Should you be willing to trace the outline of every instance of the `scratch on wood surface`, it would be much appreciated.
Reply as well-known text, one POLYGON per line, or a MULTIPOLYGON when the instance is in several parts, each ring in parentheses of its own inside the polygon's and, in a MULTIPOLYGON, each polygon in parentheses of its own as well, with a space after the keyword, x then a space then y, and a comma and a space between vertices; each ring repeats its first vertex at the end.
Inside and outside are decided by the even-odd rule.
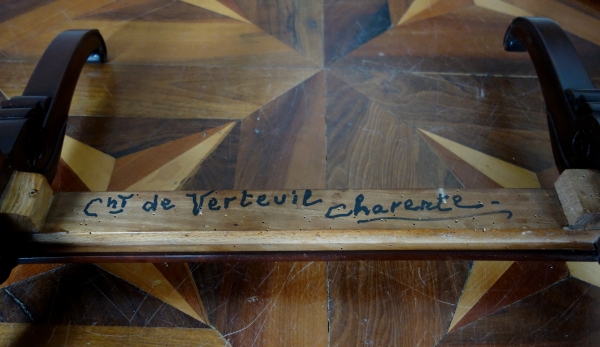
MULTIPOLYGON (((255 323, 270 306, 268 303, 263 309, 249 324, 242 328, 238 330, 225 334, 222 335, 224 338, 229 336, 237 334, 247 329, 255 323)), ((278 298, 275 298, 275 302, 276 300, 278 298)))
MULTIPOLYGON (((411 285, 407 283, 402 281, 395 277, 392 277, 390 274, 383 271, 376 270, 374 267, 370 266, 369 267, 377 271, 382 275, 393 280, 394 281, 399 283, 406 287, 401 293, 411 290, 431 299, 437 302, 452 306, 456 306, 456 303, 447 302, 432 296, 416 288, 419 286, 426 286, 427 282, 423 280, 420 272, 420 268, 421 267, 417 268, 417 273, 420 280, 422 284, 411 285)), ((432 273, 428 272, 428 275, 425 276, 426 280, 429 277, 435 276, 437 275, 432 273)), ((412 268, 412 262, 408 262, 412 272, 414 275, 414 271, 412 268)), ((417 305, 416 297, 413 292, 413 294, 415 301, 415 305, 417 305)), ((459 272, 455 272, 455 274, 449 277, 455 277, 459 272)))
MULTIPOLYGON (((87 275, 87 273, 85 273, 86 278, 90 284, 92 284, 100 294, 102 294, 117 310, 130 324, 132 320, 132 317, 128 317, 108 296, 97 286, 95 282, 90 279, 87 275)), ((106 277, 108 273, 102 273, 102 277, 106 277)))
MULTIPOLYGON (((142 306, 143 305, 150 294, 151 293, 147 292, 146 293, 144 297, 137 308, 133 311, 133 315, 131 319, 133 320, 133 319, 137 314, 140 310, 142 306)), ((146 326, 151 320, 154 315, 152 315, 152 317, 146 322, 145 323, 146 326)), ((157 312, 153 313, 156 314, 156 313, 157 312)))
POLYGON ((163 309, 164 309, 167 304, 164 302, 162 302, 160 306, 159 306, 145 323, 144 326, 147 326, 152 320, 157 313, 163 309))
POLYGON ((69 321, 66 332, 65 336, 65 340, 64 345, 67 346, 69 336, 71 325, 71 321, 69 321))
POLYGON ((268 279, 277 268, 275 266, 263 279, 258 285, 257 288, 260 288, 264 282, 268 279))
POLYGON ((15 302, 22 310, 28 317, 31 321, 31 322, 35 322, 33 317, 24 304, 12 293, 7 289, 5 289, 5 291, 15 302))
MULTIPOLYGON (((284 281, 279 287, 278 292, 270 298, 267 298, 267 301, 263 309, 256 315, 252 321, 242 328, 222 335, 225 338, 232 335, 238 334, 248 329, 256 323, 257 323, 262 316, 271 312, 275 308, 277 307, 278 301, 282 293, 288 284, 292 281, 302 272, 311 266, 315 262, 310 262, 300 269, 296 270, 296 263, 294 263, 288 272, 284 281)), ((261 334, 267 322, 267 320, 265 319, 259 322, 258 332, 254 336, 253 343, 250 345, 254 346, 261 334)), ((262 286, 266 281, 279 266, 278 264, 267 274, 256 288, 262 286)), ((246 303, 251 304, 259 300, 258 296, 253 296, 244 300, 246 303)))
POLYGON ((50 342, 54 336, 57 328, 59 327, 57 326, 55 326, 52 331, 51 335, 47 341, 47 344, 50 343, 50 342))

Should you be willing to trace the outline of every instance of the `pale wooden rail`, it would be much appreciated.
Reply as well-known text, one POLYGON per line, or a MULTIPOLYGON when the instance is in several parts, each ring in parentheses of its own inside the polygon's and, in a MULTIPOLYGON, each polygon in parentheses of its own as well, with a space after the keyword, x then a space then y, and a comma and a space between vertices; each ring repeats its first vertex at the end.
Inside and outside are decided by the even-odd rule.
MULTIPOLYGON (((351 190, 347 191, 298 189, 294 190, 262 191, 254 190, 240 191, 109 192, 57 193, 43 212, 26 210, 28 214, 35 215, 41 228, 22 232, 26 246, 36 249, 39 254, 128 253, 160 252, 175 253, 346 251, 503 251, 508 250, 533 251, 548 250, 571 251, 593 251, 600 232, 593 224, 580 225, 577 229, 568 226, 578 223, 568 221, 556 191, 552 189, 445 190, 441 189, 407 190, 351 190)), ((31 193, 33 182, 29 173, 22 180, 14 177, 8 190, 22 197, 14 198, 22 212, 25 199, 31 199, 31 204, 39 207, 40 203, 31 193)), ((6 206, 10 193, 3 194, 3 216, 11 215, 6 206)), ((593 203, 598 204, 592 191, 593 203)), ((590 193, 584 187, 583 195, 590 193)))

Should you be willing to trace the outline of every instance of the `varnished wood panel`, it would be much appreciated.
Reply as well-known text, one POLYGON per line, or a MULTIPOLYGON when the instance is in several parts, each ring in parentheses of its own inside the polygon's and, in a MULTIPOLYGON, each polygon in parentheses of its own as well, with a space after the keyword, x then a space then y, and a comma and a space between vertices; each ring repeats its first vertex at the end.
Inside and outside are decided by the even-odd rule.
POLYGON ((178 346, 185 347, 200 342, 205 347, 224 347, 228 345, 219 333, 212 329, 156 328, 143 328, 96 326, 58 325, 37 325, 12 323, 13 324, 0 324, 0 343, 12 346, 30 346, 37 345, 43 340, 45 346, 67 346, 71 347, 91 345, 96 346, 158 346, 178 346))
POLYGON ((330 318, 331 346, 396 346, 434 346, 444 335, 450 322, 468 272, 468 262, 360 262, 330 263, 329 277, 330 285, 330 318), (429 320, 430 316, 435 316, 436 320, 429 320))
MULTIPOLYGON (((187 151, 177 153, 177 147, 167 143, 159 148, 147 149, 146 154, 151 163, 152 158, 156 159, 163 157, 165 162, 163 166, 155 165, 149 165, 151 170, 142 167, 136 170, 136 160, 130 161, 131 165, 124 166, 121 172, 121 176, 114 180, 116 185, 123 181, 124 190, 130 191, 175 190, 186 182, 202 164, 205 159, 213 152, 228 135, 231 130, 235 125, 235 122, 231 122, 221 127, 180 139, 178 145, 181 145, 183 141, 193 140, 190 147, 187 151), (165 155, 160 152, 168 152, 169 147, 171 150, 171 155, 165 155), (136 171, 143 175, 135 175, 136 171), (135 182, 130 185, 129 182, 135 182)), ((125 163, 136 154, 118 159, 125 163)), ((141 160, 141 155, 137 157, 141 160)))
POLYGON ((84 117, 78 116, 70 116, 67 125, 67 135, 72 137, 117 159, 180 139, 198 133, 202 133, 229 123, 227 120, 185 119, 145 118, 84 117))
POLYGON ((12 285, 1 290, 0 305, 2 312, 11 312, 1 317, 3 322, 15 322, 45 324, 60 324, 114 326, 167 327, 177 326, 195 328, 206 328, 207 326, 124 281, 91 265, 66 265, 52 271, 12 285), (30 295, 33 291, 37 295, 30 295))
MULTIPOLYGON (((528 297, 560 281, 568 276, 568 270, 564 262, 549 262, 545 263, 535 262, 514 262, 495 282, 485 293, 452 328, 454 330, 473 322, 481 318, 492 314, 496 311, 528 297)), ((486 275, 484 274, 474 274, 472 271, 471 275, 486 275)))
MULTIPOLYGON (((439 187, 459 189, 497 187, 480 166, 470 164, 424 134, 429 133, 534 173, 542 187, 552 189, 556 176, 540 89, 527 53, 504 53, 501 40, 512 17, 523 15, 549 15, 566 29, 594 82, 600 77, 598 35, 600 5, 591 0, 477 0, 271 1, 211 0, 23 1, 5 0, 0 5, 0 89, 10 97, 21 94, 36 62, 50 41, 62 30, 74 28, 99 28, 108 44, 109 62, 104 66, 85 66, 73 100, 67 135, 117 160, 155 147, 157 160, 168 156, 165 148, 182 139, 234 122, 233 129, 178 189, 196 190, 314 188, 345 189, 439 187)), ((219 263, 189 264, 195 285, 184 265, 156 264, 160 279, 168 282, 210 326, 206 326, 132 284, 92 265, 68 265, 47 271, 49 267, 17 268, 9 286, 0 289, 0 321, 12 323, 0 326, 2 342, 30 346, 44 340, 56 345, 130 345, 329 346, 541 345, 598 346, 598 287, 565 276, 564 263, 510 263, 462 314, 460 301, 469 289, 467 262, 341 262, 337 263, 219 263), (448 332, 452 317, 462 316, 460 326, 448 332)), ((83 191, 85 172, 62 165, 54 184, 60 190, 83 191)), ((597 265, 570 263, 571 276, 596 284, 597 265)), ((440 248, 452 246, 437 232, 418 236, 439 243, 440 248)), ((230 234, 237 250, 253 234, 230 234)), ((501 240, 508 235, 486 230, 487 240, 501 240)), ((521 244, 536 237, 514 229, 521 244)), ((323 235, 312 234, 313 247, 323 247, 323 235)), ((345 248, 349 238, 365 234, 338 234, 345 248)), ((395 241, 401 234, 391 232, 383 236, 395 241)), ((485 263, 475 262, 473 269, 485 268, 485 263)), ((408 230, 405 240, 416 241, 408 230)), ((549 241, 542 231, 539 240, 549 241)))
POLYGON ((514 261, 475 261, 472 263, 469 275, 462 292, 451 322, 448 331, 453 330, 457 323, 461 321, 470 310, 487 292, 495 283, 514 263, 514 261))
POLYGON ((425 137, 428 137, 444 147, 483 174, 504 188, 540 188, 539 182, 536 174, 531 171, 473 149, 469 147, 447 139, 419 128, 419 132, 425 137))
POLYGON ((593 263, 566 262, 571 277, 573 277, 596 286, 598 287, 600 283, 600 279, 598 275, 600 272, 600 267, 597 263, 593 263))
POLYGON ((133 1, 117 1, 93 11, 89 12, 84 15, 77 18, 79 20, 87 20, 134 21, 159 22, 194 22, 210 20, 222 20, 228 18, 217 13, 188 4, 182 1, 160 0, 145 1, 143 0, 137 0, 133 1))
POLYGON ((125 156, 116 160, 115 165, 108 190, 117 191, 122 191, 166 164, 172 160, 210 137, 223 130, 223 126, 202 132, 190 135, 180 139, 125 156))
POLYGON ((190 295, 190 285, 193 289, 193 284, 189 278, 185 277, 187 275, 185 269, 188 266, 184 263, 172 266, 174 269, 165 277, 161 270, 165 267, 159 265, 158 267, 151 263, 101 263, 96 265, 101 269, 133 285, 152 296, 184 313, 188 316, 201 322, 206 325, 208 324, 205 313, 199 301, 194 295, 190 295))
POLYGON ((52 299, 57 297, 57 291, 60 278, 66 266, 46 273, 40 276, 33 276, 1 290, 0 293, 0 305, 2 313, 0 317, 0 322, 23 323, 38 323, 41 321, 48 321, 51 317, 53 301, 52 299), (34 290, 39 293, 36 297, 28 295, 29 292, 34 290))
POLYGON ((9 278, 5 282, 0 285, 0 289, 1 288, 7 287, 15 283, 17 283, 38 275, 51 271, 57 268, 62 266, 62 264, 36 264, 32 265, 20 265, 13 269, 11 274, 9 278))
POLYGON ((549 168, 538 173, 538 177, 540 184, 542 188, 552 188, 557 180, 559 176, 559 174, 558 170, 556 166, 553 166, 549 168))
POLYGON ((244 22, 250 23, 247 19, 245 15, 233 1, 229 0, 224 1, 210 0, 183 0, 184 2, 225 16, 231 18, 244 22))
POLYGON ((241 126, 241 122, 237 122, 228 135, 214 151, 204 162, 197 172, 192 176, 182 185, 182 189, 187 190, 194 190, 199 189, 203 190, 218 189, 233 189, 234 187, 239 146, 241 126))
POLYGON ((274 101, 265 106, 245 119, 242 124, 235 183, 236 189, 301 188, 325 188, 325 122, 324 73, 318 73, 274 101))
MULTIPOLYGON (((398 71, 414 71, 476 74, 525 75, 535 76, 534 68, 527 53, 510 53, 503 50, 502 41, 506 29, 515 15, 509 15, 476 6, 467 6, 433 18, 417 21, 394 27, 368 42, 361 47, 335 62, 332 66, 339 67, 362 66, 379 66, 398 71)), ((598 46, 574 34, 567 33, 581 57, 585 67, 593 74, 598 74, 598 68, 594 62, 598 54, 598 46)), ((560 18, 560 14, 551 17, 560 18)))
POLYGON ((442 0, 434 1, 424 0, 414 0, 400 19, 397 24, 400 25, 406 24, 414 21, 418 21, 442 15, 452 11, 473 5, 473 0, 446 1, 442 0))
POLYGON ((5 19, 0 25, 0 51, 14 47, 15 45, 37 37, 49 29, 60 25, 66 20, 78 16, 106 5, 115 0, 83 1, 56 0, 58 1, 53 1, 33 2, 31 7, 13 6, 5 6, 2 12, 5 19))
POLYGON ((16 61, 35 62, 47 46, 57 34, 65 30, 87 27, 97 27, 106 38, 107 45, 113 48, 108 57, 112 65, 127 64, 212 67, 216 66, 271 67, 279 66, 298 67, 317 67, 312 61, 284 43, 269 35, 254 25, 229 18, 216 21, 211 19, 191 23, 183 22, 156 22, 132 21, 116 23, 102 20, 71 20, 52 27, 29 40, 19 41, 5 47, 0 46, 0 52, 16 57, 16 61), (196 35, 200 32, 219 32, 219 38, 208 35, 196 35))
POLYGON ((271 0, 267 1, 247 0, 231 0, 226 3, 231 4, 233 9, 237 8, 252 22, 267 32, 298 51, 318 65, 323 67, 323 0, 289 0, 281 1, 271 0))
POLYGON ((560 1, 565 5, 578 10, 579 11, 585 13, 590 16, 600 19, 600 4, 592 0, 583 0, 579 1, 560 1))
POLYGON ((329 189, 367 188, 436 188, 440 187, 453 188, 463 187, 448 169, 445 163, 439 159, 415 129, 332 75, 327 74, 327 92, 329 100, 335 101, 328 104, 327 119, 328 158, 327 163, 327 185, 329 189))
POLYGON ((259 346, 328 346, 326 264, 322 262, 311 263, 295 262, 285 263, 248 263, 224 264, 224 274, 217 299, 219 303, 218 310, 215 314, 215 327, 219 330, 232 346, 244 346, 250 341, 259 346))
POLYGON ((344 56, 367 42, 388 29, 391 25, 387 1, 383 0, 369 1, 371 0, 364 0, 348 2, 340 1, 324 0, 324 24, 325 28, 324 43, 324 54, 325 64, 327 65, 344 56))
POLYGON ((242 17, 245 17, 246 16, 244 12, 238 5, 236 2, 236 0, 219 0, 220 3, 226 6, 226 7, 242 17))
POLYGON ((0 23, 4 22, 18 16, 26 13, 38 7, 46 5, 54 1, 55 0, 43 0, 31 1, 25 2, 17 0, 13 0, 9 1, 3 1, 0 5, 0 23))
POLYGON ((413 2, 410 0, 388 0, 388 4, 389 8, 391 23, 393 26, 397 24, 411 4, 413 2))
MULTIPOLYGON (((588 6, 583 11, 575 9, 568 5, 556 0, 545 0, 535 1, 527 0, 521 1, 509 0, 505 0, 506 2, 520 7, 535 16, 548 17, 555 19, 563 29, 568 31, 596 44, 600 44, 600 40, 595 30, 591 29, 600 23, 599 18, 588 15, 592 12, 588 6)), ((596 9, 596 14, 598 13, 596 9)))
POLYGON ((501 188, 501 185, 489 178, 471 165, 470 165, 447 149, 427 136, 423 136, 423 138, 431 147, 440 158, 445 162, 448 167, 465 188, 501 188))
POLYGON ((190 306, 198 315, 203 323, 209 325, 211 324, 208 318, 208 316, 204 307, 197 287, 189 267, 188 263, 158 263, 154 265, 160 272, 181 295, 190 306))
MULTIPOLYGON (((154 118, 178 118, 241 119, 313 75, 317 71, 314 67, 284 68, 269 67, 252 69, 241 67, 205 67, 139 66, 105 65, 85 67, 79 80, 70 111, 71 115, 135 117, 154 118), (231 85, 232 80, 236 80, 235 85, 231 85)), ((10 96, 21 95, 34 66, 33 64, 13 63, 1 63, 0 69, 7 77, 0 81, 0 87, 10 96), (12 70, 23 72, 13 75, 12 70)), ((109 122, 103 127, 111 127, 109 122)))
POLYGON ((506 345, 535 346, 545 345, 560 346, 596 346, 598 341, 593 339, 597 332, 600 320, 600 311, 598 298, 600 293, 600 289, 578 280, 570 278, 556 284, 525 299, 515 303, 497 312, 450 333, 441 340, 438 346, 462 346, 466 343, 473 346, 506 345))
POLYGON ((61 159, 59 163, 58 169, 55 177, 51 185, 53 192, 86 191, 90 190, 85 184, 69 166, 61 159))
POLYGON ((87 187, 92 191, 105 191, 108 187, 115 163, 115 158, 68 136, 65 136, 60 157, 87 187))
POLYGON ((399 73, 373 68, 368 70, 334 70, 333 74, 406 123, 482 152, 489 154, 508 163, 536 172, 546 169, 554 163, 550 145, 547 124, 542 95, 536 79, 522 78, 513 78, 420 73, 399 73))

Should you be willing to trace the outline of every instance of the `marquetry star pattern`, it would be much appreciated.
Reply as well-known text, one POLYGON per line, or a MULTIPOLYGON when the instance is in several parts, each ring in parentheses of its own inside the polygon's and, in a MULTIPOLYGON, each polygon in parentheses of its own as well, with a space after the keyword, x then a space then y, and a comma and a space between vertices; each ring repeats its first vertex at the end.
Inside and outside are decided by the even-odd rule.
MULTIPOLYGON (((558 175, 551 155, 541 92, 527 56, 502 52, 501 39, 512 16, 550 16, 566 29, 595 80, 600 73, 594 66, 600 51, 598 34, 600 11, 564 1, 468 0, 253 1, 221 0, 52 1, 26 8, 12 6, 6 15, 0 14, 0 69, 4 69, 0 97, 19 95, 44 48, 62 30, 85 27, 99 28, 107 43, 110 63, 84 68, 74 97, 58 174, 52 185, 55 191, 115 191, 313 188, 317 189, 466 188, 551 188, 558 175)), ((8 342, 34 332, 49 339, 116 344, 131 343, 127 336, 148 342, 186 346, 199 341, 211 346, 280 345, 333 345, 382 344, 443 346, 475 341, 482 343, 514 343, 519 338, 561 343, 593 341, 597 332, 600 265, 588 263, 491 261, 412 262, 161 264, 19 265, 2 288, 0 334, 8 342), (387 336, 375 326, 387 327, 397 333, 387 336), (54 330, 24 323, 55 324, 54 330), (29 294, 33 288, 45 294, 36 299, 29 294)))

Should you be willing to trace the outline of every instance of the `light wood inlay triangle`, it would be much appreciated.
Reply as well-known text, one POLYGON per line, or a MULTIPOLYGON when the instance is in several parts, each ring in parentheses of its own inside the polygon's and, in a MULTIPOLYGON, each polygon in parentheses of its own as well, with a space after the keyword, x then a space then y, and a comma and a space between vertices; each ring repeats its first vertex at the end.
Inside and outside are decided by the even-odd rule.
POLYGON ((540 188, 539 182, 535 173, 525 169, 460 144, 423 130, 418 130, 469 164, 500 185, 505 188, 540 188))
POLYGON ((0 89, 0 101, 7 100, 10 98, 0 89))
MULTIPOLYGON (((184 297, 158 269, 152 263, 101 263, 96 265, 102 269, 128 282, 142 290, 150 294, 188 315, 208 325, 203 307, 200 314, 188 303, 184 297)), ((194 306, 198 306, 198 302, 194 302, 194 306)))
POLYGON ((154 265, 172 285, 184 298, 196 313, 202 318, 202 322, 209 324, 209 319, 203 304, 197 287, 189 267, 188 263, 156 263, 154 265))
POLYGON ((567 262, 567 266, 569 270, 571 276, 596 286, 600 287, 600 265, 595 262, 567 262))
POLYGON ((515 261, 475 261, 473 265, 462 294, 459 300, 458 304, 448 331, 452 331, 454 327, 469 311, 493 285, 508 269, 515 261))
POLYGON ((476 6, 502 13, 515 17, 522 16, 534 16, 526 11, 518 7, 505 2, 501 0, 473 0, 476 6))
POLYGON ((115 163, 115 158, 66 135, 61 154, 61 158, 91 191, 106 191, 112 174, 115 163))
POLYGON ((185 152, 181 154, 123 190, 130 191, 172 190, 174 190, 181 186, 187 177, 194 172, 222 141, 229 133, 234 126, 236 122, 231 122, 221 129, 201 142, 185 152))
POLYGON ((390 15, 392 25, 397 25, 397 24, 410 6, 407 1, 401 0, 388 0, 388 4, 390 15))
POLYGON ((200 7, 213 12, 218 13, 227 17, 245 22, 250 23, 249 21, 231 9, 216 0, 182 0, 182 1, 192 5, 200 7))
POLYGON ((246 14, 244 12, 238 5, 235 1, 236 0, 218 0, 219 2, 227 7, 242 17, 247 18, 246 14))
POLYGON ((473 5, 473 0, 415 0, 397 23, 397 25, 405 24, 419 20, 440 16, 460 8, 471 6, 473 5))
POLYGON ((131 154, 117 159, 108 189, 110 191, 120 191, 125 189, 150 174, 197 145, 208 139, 215 134, 223 130, 223 127, 218 127, 194 134, 131 154))

